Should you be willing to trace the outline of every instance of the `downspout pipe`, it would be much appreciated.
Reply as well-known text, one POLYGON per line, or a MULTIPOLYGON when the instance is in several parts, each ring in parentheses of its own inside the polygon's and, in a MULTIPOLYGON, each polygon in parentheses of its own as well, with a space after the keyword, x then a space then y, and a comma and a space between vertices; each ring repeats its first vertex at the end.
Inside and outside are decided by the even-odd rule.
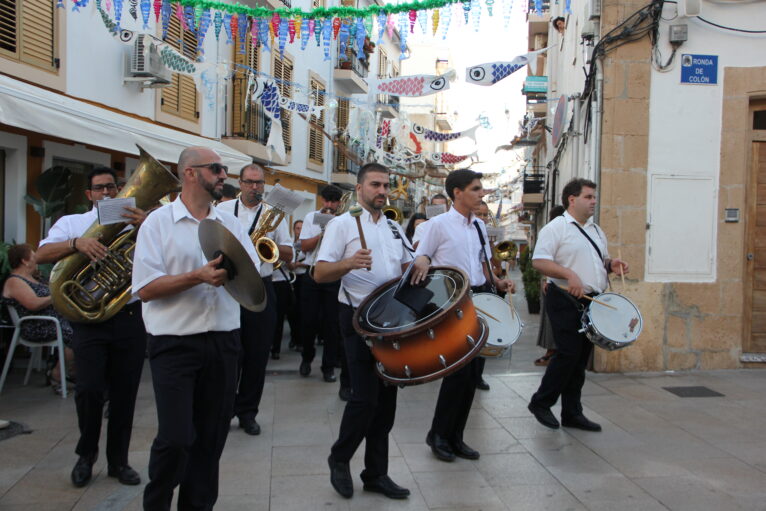
MULTIPOLYGON (((592 160, 591 158, 593 179, 597 186, 600 194, 601 190, 601 157, 602 137, 604 76, 603 73, 602 61, 599 57, 596 62, 595 99, 592 104, 592 160)), ((597 201, 594 213, 594 221, 598 223, 600 219, 600 201, 597 201)))

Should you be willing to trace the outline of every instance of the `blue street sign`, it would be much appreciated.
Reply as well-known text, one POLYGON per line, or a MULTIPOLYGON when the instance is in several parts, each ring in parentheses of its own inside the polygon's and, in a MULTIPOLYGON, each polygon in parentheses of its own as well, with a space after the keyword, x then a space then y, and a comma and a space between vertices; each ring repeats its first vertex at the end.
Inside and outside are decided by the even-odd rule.
POLYGON ((681 83, 690 84, 696 84, 713 85, 717 84, 718 59, 718 55, 707 55, 681 54, 681 83))

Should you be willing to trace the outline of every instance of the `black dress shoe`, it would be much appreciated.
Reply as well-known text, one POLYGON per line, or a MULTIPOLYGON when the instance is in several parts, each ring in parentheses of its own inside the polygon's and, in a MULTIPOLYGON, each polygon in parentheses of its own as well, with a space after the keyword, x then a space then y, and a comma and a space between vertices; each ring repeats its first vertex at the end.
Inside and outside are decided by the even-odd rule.
POLYGON ((97 458, 97 454, 91 457, 86 457, 80 456, 71 473, 71 481, 75 487, 83 487, 89 483, 92 477, 92 468, 97 458))
POLYGON ((467 445, 463 440, 456 440, 451 443, 452 450, 455 455, 462 458, 472 460, 476 460, 480 458, 480 453, 476 450, 467 445))
POLYGON ((139 474, 128 465, 121 466, 108 466, 108 476, 111 477, 117 478, 120 483, 127 485, 139 485, 141 481, 139 474))
POLYGON ((252 419, 240 419, 239 423, 239 427, 244 430, 245 433, 253 436, 260 435, 261 431, 261 427, 254 418, 252 419))
POLYGON ((351 397, 351 388, 341 386, 339 392, 339 398, 343 401, 349 401, 351 397))
POLYGON ((554 429, 558 429, 560 426, 559 422, 550 410, 549 408, 545 408, 536 406, 531 403, 528 406, 529 411, 533 414, 539 423, 549 428, 554 429))
POLYGON ((271 355, 271 359, 274 360, 279 360, 280 358, 280 353, 272 353, 271 355))
POLYGON ((476 388, 480 390, 484 390, 486 391, 490 390, 490 385, 483 379, 482 379, 476 384, 476 388))
POLYGON ((561 422, 564 427, 568 427, 573 428, 594 432, 600 432, 602 429, 601 425, 592 421, 591 421, 581 414, 581 415, 572 417, 568 417, 562 416, 561 422))
POLYGON ((451 462, 455 460, 455 455, 448 441, 437 434, 429 432, 426 438, 426 442, 430 447, 435 456, 440 460, 447 462, 451 462))
POLYGON ((323 373, 323 378, 325 382, 335 382, 337 379, 333 371, 327 371, 323 373))
POLYGON ((380 493, 391 499, 406 499, 410 494, 410 490, 402 487, 393 482, 387 474, 365 482, 363 487, 365 491, 380 493))
POLYGON ((303 361, 300 365, 299 370, 300 375, 304 377, 309 376, 311 372, 311 364, 308 362, 303 361))
POLYGON ((331 472, 330 476, 331 484, 338 493, 345 498, 351 498, 353 495, 353 481, 350 472, 348 463, 334 461, 331 455, 328 459, 328 463, 331 472))

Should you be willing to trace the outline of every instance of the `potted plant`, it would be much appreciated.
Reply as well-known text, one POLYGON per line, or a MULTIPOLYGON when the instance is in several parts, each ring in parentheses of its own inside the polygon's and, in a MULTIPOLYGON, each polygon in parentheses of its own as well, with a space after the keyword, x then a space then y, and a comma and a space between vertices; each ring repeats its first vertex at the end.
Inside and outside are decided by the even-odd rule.
POLYGON ((520 256, 520 266, 522 273, 522 279, 524 286, 524 290, 529 312, 531 314, 536 314, 540 312, 541 304, 541 282, 542 276, 532 265, 528 247, 524 247, 520 256))

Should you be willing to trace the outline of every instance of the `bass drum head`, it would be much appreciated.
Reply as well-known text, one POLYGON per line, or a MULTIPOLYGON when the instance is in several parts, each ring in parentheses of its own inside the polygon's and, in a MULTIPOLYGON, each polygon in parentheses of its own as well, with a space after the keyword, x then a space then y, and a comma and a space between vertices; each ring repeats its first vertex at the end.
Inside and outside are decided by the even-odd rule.
POLYGON ((413 310, 394 298, 398 280, 388 285, 381 293, 371 297, 360 306, 358 313, 358 328, 369 334, 393 334, 410 331, 415 327, 425 322, 433 320, 456 304, 464 294, 466 287, 466 280, 463 273, 449 268, 430 268, 425 288, 431 295, 418 315, 413 310))
POLYGON ((635 341, 642 331, 643 321, 639 310, 630 300, 623 296, 615 293, 604 293, 593 298, 605 303, 614 308, 610 308, 592 301, 587 312, 590 319, 590 326, 597 334, 616 343, 629 344, 635 341))

